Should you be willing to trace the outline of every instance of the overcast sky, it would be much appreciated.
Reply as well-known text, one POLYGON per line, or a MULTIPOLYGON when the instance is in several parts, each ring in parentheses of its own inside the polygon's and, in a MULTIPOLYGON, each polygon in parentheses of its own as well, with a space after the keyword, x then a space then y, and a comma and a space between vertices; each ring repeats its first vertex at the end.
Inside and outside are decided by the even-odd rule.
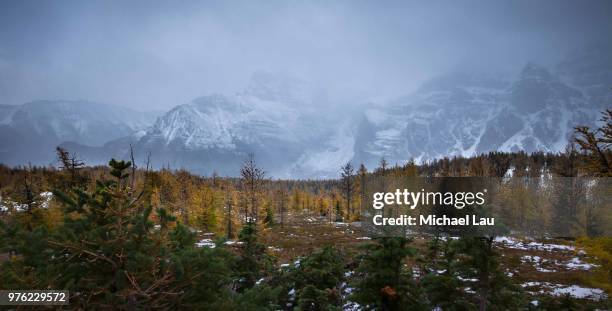
POLYGON ((557 61, 570 50, 595 42, 611 41, 612 35, 612 1, 489 1, 421 1, 417 2, 365 1, 141 1, 0 1, 0 104, 18 104, 37 99, 84 99, 143 109, 167 109, 208 93, 232 93, 244 90, 253 71, 279 72, 301 78, 323 86, 336 96, 393 97, 410 92, 426 79, 451 71, 502 72, 517 71, 527 60, 547 65, 557 61))

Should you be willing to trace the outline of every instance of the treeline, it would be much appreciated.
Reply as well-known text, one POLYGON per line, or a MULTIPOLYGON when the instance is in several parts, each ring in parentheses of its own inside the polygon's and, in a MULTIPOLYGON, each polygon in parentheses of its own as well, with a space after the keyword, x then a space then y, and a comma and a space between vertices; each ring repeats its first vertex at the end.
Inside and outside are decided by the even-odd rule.
MULTIPOLYGON (((284 225, 290 214, 308 210, 313 215, 329 217, 330 222, 340 218, 335 215, 343 201, 335 180, 302 181, 298 180, 272 180, 263 174, 256 176, 247 171, 244 178, 234 178, 214 176, 206 177, 194 175, 185 170, 176 170, 164 169, 157 171, 130 167, 128 180, 124 181, 132 191, 143 194, 138 198, 154 206, 163 207, 187 226, 201 230, 222 234, 234 239, 238 231, 234 230, 251 218, 258 218, 263 221, 284 225)), ((110 168, 105 166, 88 167, 84 165, 73 167, 61 162, 59 167, 24 167, 10 168, 0 164, 0 202, 5 209, 0 210, 0 215, 23 209, 28 214, 41 204, 55 206, 60 203, 54 200, 47 203, 40 194, 55 191, 66 192, 76 188, 86 191, 94 191, 98 182, 112 177, 110 168)), ((55 218, 50 219, 51 223, 60 221, 55 218)), ((58 153, 68 152, 58 148, 58 153)))
MULTIPOLYGON (((589 176, 612 177, 612 110, 607 110, 602 117, 603 126, 594 130, 584 127, 576 127, 576 133, 564 152, 558 153, 492 152, 468 158, 461 157, 443 158, 417 164, 413 160, 403 164, 390 164, 382 157, 377 167, 369 169, 362 164, 357 168, 350 162, 339 168, 339 178, 335 180, 272 180, 255 165, 255 158, 249 156, 239 178, 220 177, 215 174, 209 177, 195 176, 184 170, 170 170, 150 171, 146 163, 141 167, 131 166, 130 185, 134 191, 144 190, 147 199, 163 206, 186 223, 216 232, 228 226, 230 218, 246 220, 252 213, 254 199, 258 200, 257 217, 271 217, 280 221, 291 211, 307 211, 317 215, 327 217, 331 221, 350 221, 357 220, 366 203, 365 195, 365 184, 368 178, 384 177, 388 178, 417 177, 461 177, 472 176, 495 177, 527 177, 538 178, 542 176, 579 177, 589 176), (223 211, 232 205, 232 211, 223 211), (247 192, 251 193, 250 198, 245 197, 247 192)), ((74 155, 58 147, 58 167, 26 167, 10 168, 0 164, 0 197, 27 203, 41 192, 56 189, 65 191, 75 186, 91 190, 97 181, 109 175, 109 168, 102 166, 88 167, 74 155)))
MULTIPOLYGON (((271 215, 273 220, 280 223, 287 218, 288 213, 305 211, 313 215, 325 217, 331 221, 358 221, 360 212, 369 202, 365 196, 365 184, 368 179, 384 176, 389 179, 407 177, 466 177, 471 176, 494 177, 528 177, 536 179, 545 176, 577 177, 598 176, 599 171, 594 171, 588 166, 591 156, 572 148, 563 153, 515 153, 493 152, 469 158, 457 157, 440 159, 418 165, 412 162, 390 166, 383 158, 379 166, 370 171, 363 165, 356 171, 349 162, 342 167, 337 180, 273 180, 264 175, 250 181, 255 187, 259 209, 257 211, 259 219, 271 215)), ((175 170, 165 169, 154 171, 139 168, 132 171, 129 182, 134 191, 145 190, 145 199, 162 206, 182 220, 185 224, 214 232, 227 231, 228 221, 242 223, 251 215, 250 207, 254 203, 245 195, 251 187, 241 179, 216 176, 205 177, 194 175, 185 170, 175 170)), ((83 189, 94 189, 96 181, 110 176, 110 169, 104 166, 88 167, 84 166, 71 169, 50 167, 24 167, 10 168, 0 164, 0 197, 5 201, 5 206, 12 207, 8 200, 27 205, 33 204, 41 193, 55 189, 65 191, 77 185, 83 189)), ((609 170, 599 175, 610 174, 609 170)))

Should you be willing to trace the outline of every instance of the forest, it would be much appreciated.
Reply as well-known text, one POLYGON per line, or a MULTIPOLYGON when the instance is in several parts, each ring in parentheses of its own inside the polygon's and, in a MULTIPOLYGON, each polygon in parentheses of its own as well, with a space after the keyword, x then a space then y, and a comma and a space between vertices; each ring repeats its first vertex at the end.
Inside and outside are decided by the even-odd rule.
MULTIPOLYGON (((601 128, 575 127, 575 135, 563 153, 492 152, 472 157, 442 158, 423 163, 389 164, 383 157, 375 169, 348 162, 340 168, 337 180, 281 180, 270 178, 257 163, 256 155, 247 155, 238 177, 200 176, 178 169, 152 170, 147 163, 137 163, 132 159, 110 159, 108 166, 89 166, 67 150, 57 147, 58 167, 11 167, 0 165, 0 289, 69 289, 71 309, 316 310, 604 310, 612 308, 612 225, 609 187, 604 189, 602 200, 579 211, 571 197, 543 191, 528 182, 551 176, 570 178, 596 178, 606 181, 612 176, 612 110, 605 111, 601 128), (490 177, 506 180, 498 193, 498 212, 517 223, 510 225, 526 230, 558 225, 568 230, 570 236, 485 236, 457 237, 441 235, 391 236, 370 236, 362 224, 364 211, 371 207, 368 185, 371 180, 396 180, 416 177, 490 177)), ((382 189, 394 189, 392 184, 383 182, 382 189)))

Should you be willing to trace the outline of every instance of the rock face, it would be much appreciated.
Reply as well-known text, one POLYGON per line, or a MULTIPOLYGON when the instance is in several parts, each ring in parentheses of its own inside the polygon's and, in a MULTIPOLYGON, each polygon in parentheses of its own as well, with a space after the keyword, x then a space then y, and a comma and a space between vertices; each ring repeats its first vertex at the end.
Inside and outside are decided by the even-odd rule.
POLYGON ((189 103, 177 106, 155 119, 154 115, 134 112, 115 107, 83 102, 36 102, 18 106, 0 106, 0 162, 10 164, 47 164, 53 161, 53 148, 61 143, 90 163, 105 163, 111 157, 126 158, 131 143, 137 152, 137 161, 141 162, 149 151, 153 167, 183 168, 202 174, 238 175, 240 165, 249 153, 254 153, 257 161, 270 176, 282 178, 337 178, 339 166, 349 160, 373 168, 382 156, 390 163, 403 163, 409 159, 423 160, 456 155, 468 156, 491 151, 563 151, 576 125, 595 125, 602 111, 612 103, 612 62, 606 49, 594 48, 572 55, 552 69, 528 63, 516 77, 483 76, 471 74, 456 74, 440 77, 424 83, 416 92, 390 102, 366 105, 358 103, 350 107, 331 105, 309 85, 299 80, 260 73, 256 74, 244 92, 232 95, 214 95, 198 98, 189 103))
POLYGON ((182 167, 206 173, 207 168, 214 168, 217 172, 236 175, 240 165, 249 152, 256 154, 258 161, 270 170, 277 171, 282 170, 285 165, 298 157, 300 140, 295 126, 300 115, 294 110, 274 102, 242 94, 230 97, 217 95, 199 98, 188 104, 177 106, 159 119, 138 141, 136 146, 140 149, 155 150, 154 163, 156 158, 164 159, 171 167, 182 167))
POLYGON ((554 71, 532 64, 526 65, 516 79, 501 79, 456 75, 435 79, 427 83, 413 94, 400 100, 385 111, 378 109, 368 109, 359 127, 355 152, 355 161, 376 165, 375 159, 385 156, 390 163, 401 163, 411 158, 421 160, 445 156, 460 155, 467 156, 490 151, 550 151, 555 152, 564 150, 573 132, 573 127, 579 125, 595 126, 602 110, 612 107, 612 62, 602 50, 596 49, 574 55, 558 65, 554 71))

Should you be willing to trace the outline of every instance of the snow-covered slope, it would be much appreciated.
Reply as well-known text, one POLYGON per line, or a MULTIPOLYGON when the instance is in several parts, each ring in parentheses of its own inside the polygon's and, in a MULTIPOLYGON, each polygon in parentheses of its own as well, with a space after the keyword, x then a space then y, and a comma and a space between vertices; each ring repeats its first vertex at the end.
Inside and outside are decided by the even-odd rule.
POLYGON ((62 142, 72 142, 94 146, 100 146, 110 140, 127 136, 150 125, 155 118, 155 114, 139 112, 120 107, 82 101, 36 101, 17 106, 0 106, 0 143, 0 162, 10 164, 25 164, 29 163, 46 165, 54 161, 54 148, 62 142))
POLYGON ((71 141, 84 143, 95 146, 101 145, 109 140, 125 136, 150 125, 156 116, 149 113, 139 112, 122 107, 84 101, 35 101, 19 106, 13 113, 10 119, 6 124, 14 128, 27 128, 41 135, 51 135, 62 141, 71 141))
POLYGON ((555 152, 564 150, 573 132, 573 128, 578 125, 595 126, 604 108, 609 108, 612 102, 612 63, 605 53, 587 49, 583 54, 575 55, 559 65, 554 72, 546 68, 533 64, 527 64, 515 79, 496 79, 465 75, 452 75, 430 81, 416 92, 389 105, 385 109, 375 108, 367 109, 358 130, 354 160, 373 166, 383 155, 391 163, 403 163, 410 159, 423 160, 456 155, 468 156, 491 151, 548 151, 555 152))
POLYGON ((265 100, 246 94, 239 94, 232 96, 215 95, 199 98, 190 103, 177 106, 156 121, 137 142, 136 147, 142 150, 152 150, 154 166, 168 165, 175 168, 185 167, 201 173, 210 173, 214 170, 222 174, 237 174, 240 164, 248 153, 255 153, 259 161, 265 164, 276 173, 280 172, 285 164, 299 153, 300 141, 297 127, 300 114, 289 106, 276 102, 265 100))
POLYGON ((274 139, 290 143, 296 141, 296 134, 292 128, 299 116, 297 112, 284 105, 247 95, 226 96, 220 95, 214 95, 199 98, 188 104, 177 106, 159 119, 141 140, 142 143, 153 143, 158 142, 168 145, 180 145, 188 149, 219 148, 230 150, 236 150, 240 144, 254 144, 263 143, 268 139, 274 139))
POLYGON ((486 125, 503 107, 502 101, 508 82, 490 78, 483 78, 462 74, 456 74, 429 81, 415 93, 400 99, 382 108, 374 107, 366 110, 358 134, 355 160, 372 166, 383 156, 392 163, 397 162, 401 163, 411 159, 427 159, 452 154, 468 155, 474 153, 482 138, 486 125))
POLYGON ((240 165, 249 153, 254 153, 257 161, 270 176, 284 178, 337 177, 339 167, 347 161, 366 164, 371 170, 383 156, 392 164, 457 155, 469 156, 490 151, 563 151, 576 125, 595 125, 602 110, 609 107, 612 100, 612 63, 607 49, 595 48, 572 55, 553 69, 528 63, 516 76, 487 76, 476 74, 455 74, 439 77, 423 84, 416 92, 386 103, 335 105, 329 102, 310 85, 298 79, 257 72, 245 91, 231 95, 211 95, 198 98, 189 103, 178 105, 155 120, 149 115, 115 107, 83 102, 37 102, 19 106, 0 106, 0 162, 11 164, 48 163, 54 158, 53 149, 59 143, 82 156, 90 164, 105 163, 111 157, 127 158, 130 144, 134 145, 139 163, 150 152, 153 167, 185 168, 200 174, 238 175, 240 165))

